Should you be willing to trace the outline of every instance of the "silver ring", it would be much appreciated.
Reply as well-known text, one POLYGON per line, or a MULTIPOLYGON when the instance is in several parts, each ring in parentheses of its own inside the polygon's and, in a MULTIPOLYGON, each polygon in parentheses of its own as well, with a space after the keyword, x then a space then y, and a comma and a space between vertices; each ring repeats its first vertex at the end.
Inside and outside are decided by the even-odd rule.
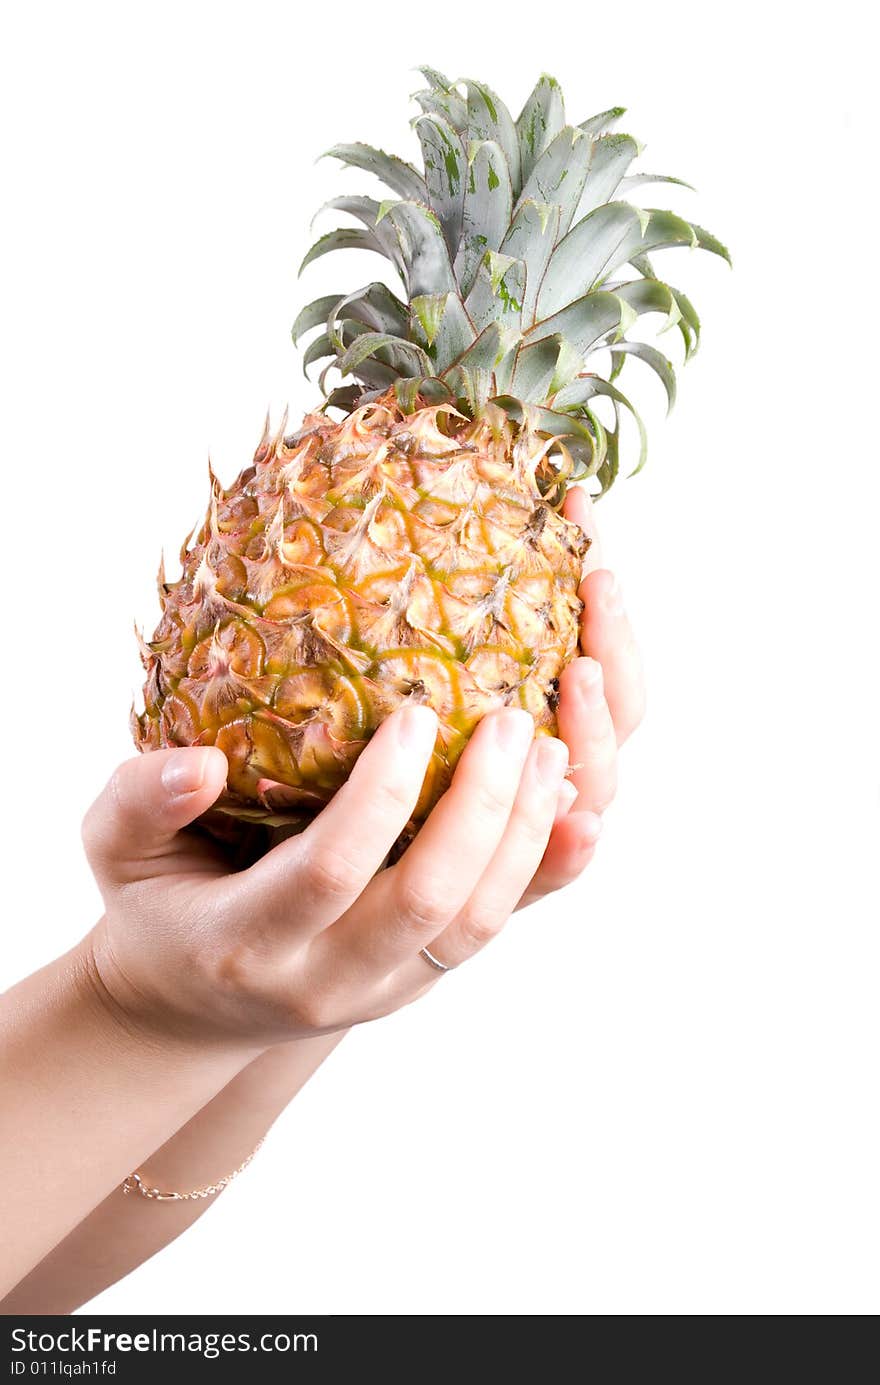
POLYGON ((452 968, 441 961, 435 956, 424 946, 420 951, 419 955, 433 968, 439 972, 444 973, 452 969, 452 968))

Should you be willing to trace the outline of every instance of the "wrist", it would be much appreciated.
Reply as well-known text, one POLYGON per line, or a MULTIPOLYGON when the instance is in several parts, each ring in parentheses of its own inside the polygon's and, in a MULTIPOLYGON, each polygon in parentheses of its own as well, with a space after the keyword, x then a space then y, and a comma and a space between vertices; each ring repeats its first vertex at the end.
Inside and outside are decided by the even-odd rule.
POLYGON ((158 1051, 168 1056, 183 1060, 210 1052, 220 1058, 226 1057, 235 1068, 244 1068, 264 1051, 265 1045, 223 1032, 198 1029, 168 1007, 155 1002, 132 982, 116 959, 107 931, 106 920, 102 918, 71 953, 71 979, 83 1006, 97 1027, 115 1048, 133 1044, 139 1048, 158 1051))

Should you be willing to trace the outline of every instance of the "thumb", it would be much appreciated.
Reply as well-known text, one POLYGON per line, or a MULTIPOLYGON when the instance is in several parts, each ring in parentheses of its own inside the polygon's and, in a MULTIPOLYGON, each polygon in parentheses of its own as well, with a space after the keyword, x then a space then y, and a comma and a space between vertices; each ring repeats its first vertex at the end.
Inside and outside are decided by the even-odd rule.
POLYGON ((169 853, 175 834, 192 823, 214 803, 224 787, 228 767, 224 754, 214 746, 148 752, 121 764, 87 814, 83 826, 83 840, 89 861, 98 879, 114 885, 145 877, 150 872, 143 867, 169 853))

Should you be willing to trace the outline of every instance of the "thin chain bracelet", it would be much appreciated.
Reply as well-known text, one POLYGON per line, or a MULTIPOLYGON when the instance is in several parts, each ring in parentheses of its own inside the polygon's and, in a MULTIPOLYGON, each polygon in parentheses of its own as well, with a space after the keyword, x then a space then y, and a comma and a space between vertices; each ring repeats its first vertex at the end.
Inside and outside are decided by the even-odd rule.
POLYGON ((218 1194, 248 1167, 262 1146, 264 1140, 260 1140, 254 1149, 236 1169, 215 1183, 186 1192, 162 1191, 157 1188, 146 1185, 138 1171, 127 1176, 122 1186, 122 1190, 125 1194, 136 1192, 146 1199, 160 1201, 188 1201, 208 1198, 218 1194))

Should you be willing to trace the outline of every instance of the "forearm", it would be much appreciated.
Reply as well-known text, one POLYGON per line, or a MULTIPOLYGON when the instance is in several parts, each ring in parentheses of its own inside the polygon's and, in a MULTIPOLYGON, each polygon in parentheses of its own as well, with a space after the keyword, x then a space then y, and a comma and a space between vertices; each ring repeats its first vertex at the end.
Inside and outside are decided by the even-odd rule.
POLYGON ((131 1170, 138 1167, 255 1058, 260 1050, 231 1042, 197 1042, 132 1027, 112 1007, 90 965, 88 947, 82 945, 7 992, 0 1002, 0 1161, 0 1216, 4 1245, 0 1276, 0 1294, 6 1293, 86 1217, 131 1170))
MULTIPOLYGON (((240 1165, 266 1133, 273 1122, 343 1037, 343 1032, 279 1045, 256 1058, 143 1164, 146 1182, 161 1189, 184 1191, 210 1184, 240 1165)), ((0 1302, 0 1314, 68 1313, 114 1283, 179 1236, 215 1202, 217 1197, 181 1202, 158 1202, 116 1189, 0 1302)))

